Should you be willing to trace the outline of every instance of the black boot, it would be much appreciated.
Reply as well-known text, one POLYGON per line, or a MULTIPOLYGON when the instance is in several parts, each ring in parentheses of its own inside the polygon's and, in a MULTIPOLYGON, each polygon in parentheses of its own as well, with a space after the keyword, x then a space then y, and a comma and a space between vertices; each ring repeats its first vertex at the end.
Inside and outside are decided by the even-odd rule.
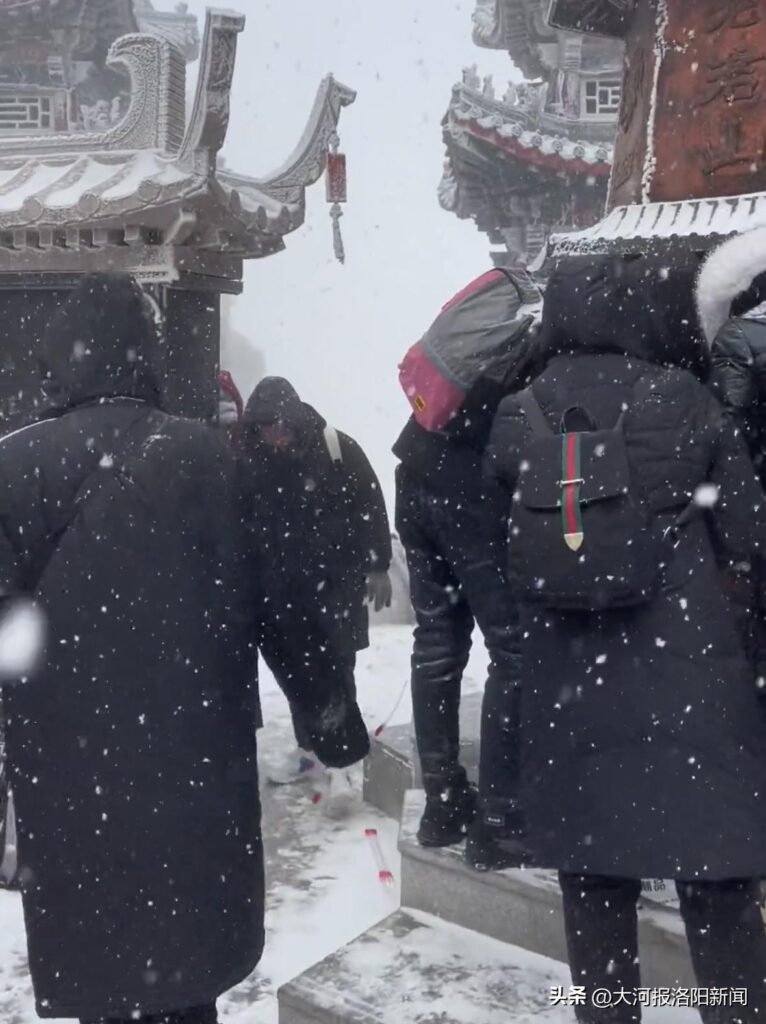
POLYGON ((418 841, 421 846, 433 848, 443 847, 459 843, 463 840, 476 815, 477 803, 477 792, 474 786, 467 784, 458 787, 449 786, 437 794, 427 797, 426 806, 417 834, 418 841))

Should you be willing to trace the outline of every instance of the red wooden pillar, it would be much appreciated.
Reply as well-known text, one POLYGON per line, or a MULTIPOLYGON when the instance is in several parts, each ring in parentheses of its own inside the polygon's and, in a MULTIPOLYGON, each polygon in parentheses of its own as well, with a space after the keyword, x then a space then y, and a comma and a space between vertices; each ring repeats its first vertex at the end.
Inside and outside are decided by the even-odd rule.
POLYGON ((626 32, 626 73, 609 200, 610 206, 739 195, 766 190, 766 0, 638 0, 626 32))

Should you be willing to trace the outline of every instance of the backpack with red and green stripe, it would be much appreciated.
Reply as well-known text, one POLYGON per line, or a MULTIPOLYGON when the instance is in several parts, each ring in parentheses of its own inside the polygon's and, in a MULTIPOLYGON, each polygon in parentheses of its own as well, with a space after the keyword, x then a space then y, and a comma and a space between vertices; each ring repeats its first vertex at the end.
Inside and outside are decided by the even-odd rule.
POLYGON ((557 432, 548 420, 530 387, 516 396, 530 428, 530 436, 521 454, 519 475, 511 513, 509 540, 509 576, 519 601, 561 611, 595 611, 639 605, 651 600, 658 590, 668 546, 652 512, 631 479, 624 431, 625 411, 611 429, 600 429, 587 409, 577 406, 564 411, 557 432))

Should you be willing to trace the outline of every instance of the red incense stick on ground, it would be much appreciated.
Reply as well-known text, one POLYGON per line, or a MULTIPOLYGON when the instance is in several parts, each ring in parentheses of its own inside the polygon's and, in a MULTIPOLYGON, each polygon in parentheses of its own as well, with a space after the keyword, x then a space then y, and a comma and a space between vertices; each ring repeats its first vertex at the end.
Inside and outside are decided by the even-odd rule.
POLYGON ((394 878, 393 874, 387 866, 382 848, 378 831, 374 828, 369 828, 365 830, 365 836, 368 840, 374 856, 378 870, 378 877, 380 882, 387 885, 394 885, 394 878))

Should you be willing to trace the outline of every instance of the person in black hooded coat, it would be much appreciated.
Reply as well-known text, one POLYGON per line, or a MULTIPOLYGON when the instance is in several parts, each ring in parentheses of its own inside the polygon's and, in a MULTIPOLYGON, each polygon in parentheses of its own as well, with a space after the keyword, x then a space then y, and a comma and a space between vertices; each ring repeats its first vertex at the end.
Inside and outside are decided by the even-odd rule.
MULTIPOLYGON (((766 943, 755 881, 766 872, 766 734, 732 610, 720 582, 721 566, 765 548, 766 508, 744 444, 707 387, 689 369, 704 375, 708 357, 695 337, 692 266, 669 267, 649 259, 594 258, 562 260, 555 268, 545 298, 541 350, 547 366, 531 387, 554 430, 567 408, 584 407, 602 430, 613 427, 622 413, 631 476, 655 515, 658 528, 671 527, 695 498, 709 509, 690 516, 669 556, 658 595, 648 605, 599 613, 550 611, 523 604, 522 764, 524 805, 537 863, 560 870, 571 969, 575 985, 632 993, 633 1004, 577 1007, 578 1019, 589 1022, 639 1019, 636 903, 642 878, 676 879, 699 986, 748 988, 748 1021, 766 1014, 766 943)), ((509 514, 531 431, 517 397, 510 397, 501 404, 486 455, 487 473, 504 487, 509 514)), ((705 1009, 705 1021, 735 1021, 735 1011, 705 1009)))
MULTIPOLYGON (((248 400, 240 426, 238 452, 247 523, 257 536, 274 590, 281 593, 286 603, 306 603, 305 615, 319 615, 342 655, 347 688, 353 695, 356 653, 369 646, 367 596, 378 610, 390 604, 392 592, 389 571, 393 551, 386 507, 379 481, 362 448, 349 436, 330 427, 314 408, 302 401, 290 383, 281 377, 266 377, 257 386, 248 400), (295 580, 301 580, 300 592, 296 592, 295 580)), ((274 772, 273 781, 291 781, 310 762, 311 742, 301 711, 293 709, 298 752, 288 752, 284 767, 274 772)), ((279 667, 271 666, 281 683, 279 667)))
POLYGON ((30 678, 3 687, 8 761, 16 808, 21 879, 31 970, 40 1017, 80 1017, 84 1022, 169 1020, 174 1024, 215 1024, 215 998, 253 971, 263 947, 264 890, 255 734, 256 644, 263 643, 282 664, 293 698, 312 717, 316 750, 331 764, 346 765, 366 755, 368 740, 358 709, 347 699, 328 638, 269 601, 243 535, 234 456, 210 427, 163 414, 154 370, 158 339, 146 300, 132 279, 118 274, 87 277, 53 319, 42 346, 49 417, 0 440, 0 594, 33 596, 47 621, 47 645, 40 665, 30 678))

